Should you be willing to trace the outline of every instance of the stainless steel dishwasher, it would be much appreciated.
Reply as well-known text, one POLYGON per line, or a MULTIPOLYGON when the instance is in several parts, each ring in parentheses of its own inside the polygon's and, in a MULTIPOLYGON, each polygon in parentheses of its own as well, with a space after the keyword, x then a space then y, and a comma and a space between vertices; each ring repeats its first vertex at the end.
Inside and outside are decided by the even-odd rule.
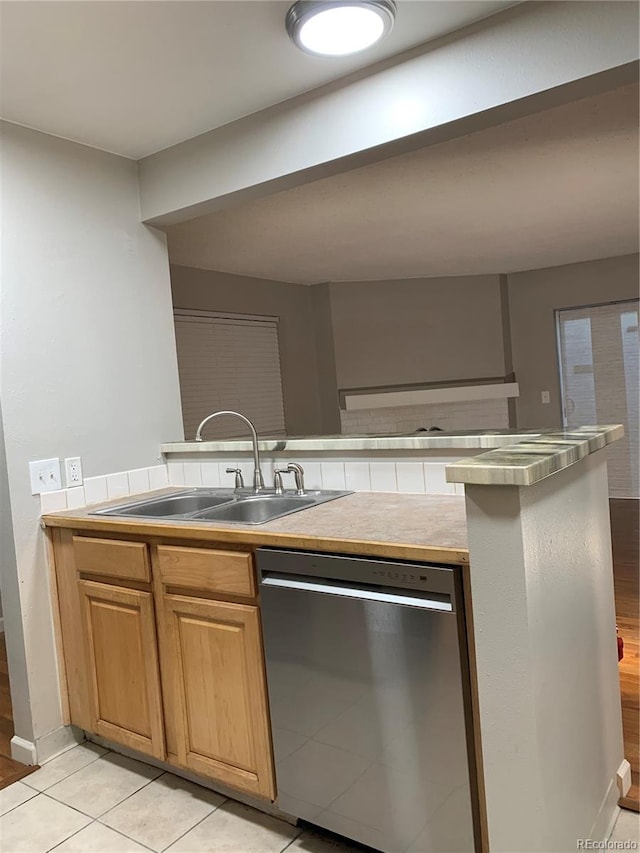
POLYGON ((475 849, 464 695, 468 692, 468 669, 462 608, 461 583, 457 568, 263 548, 257 551, 269 696, 276 765, 277 803, 283 811, 387 853, 466 853, 475 849))

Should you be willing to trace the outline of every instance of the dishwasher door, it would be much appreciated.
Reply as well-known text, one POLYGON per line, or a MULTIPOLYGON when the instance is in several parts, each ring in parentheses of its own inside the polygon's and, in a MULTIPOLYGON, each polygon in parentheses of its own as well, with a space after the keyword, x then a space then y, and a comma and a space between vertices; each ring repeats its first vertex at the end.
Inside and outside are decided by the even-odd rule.
POLYGON ((266 549, 258 549, 263 625, 279 807, 285 812, 388 853, 466 853, 475 850, 463 694, 463 672, 457 618, 455 569, 266 549))

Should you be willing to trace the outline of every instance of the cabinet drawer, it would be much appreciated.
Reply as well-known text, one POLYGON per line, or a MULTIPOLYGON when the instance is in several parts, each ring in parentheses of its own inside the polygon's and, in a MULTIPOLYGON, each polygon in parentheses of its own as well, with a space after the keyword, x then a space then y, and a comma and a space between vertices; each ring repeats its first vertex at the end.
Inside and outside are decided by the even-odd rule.
POLYGON ((151 577, 147 543, 73 536, 73 543, 75 563, 78 572, 139 581, 149 582, 151 577))
POLYGON ((231 551, 172 546, 158 546, 158 561, 162 583, 167 586, 174 586, 233 595, 255 597, 253 561, 251 553, 231 551))

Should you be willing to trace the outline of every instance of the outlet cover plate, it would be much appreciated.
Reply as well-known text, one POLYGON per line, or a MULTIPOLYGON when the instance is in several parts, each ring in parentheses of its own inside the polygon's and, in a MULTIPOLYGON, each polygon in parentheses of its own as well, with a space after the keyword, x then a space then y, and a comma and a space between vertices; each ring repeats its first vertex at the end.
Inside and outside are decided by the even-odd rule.
POLYGON ((54 491, 59 490, 63 488, 62 483, 60 462, 59 458, 45 460, 31 461, 29 464, 30 474, 31 490, 33 495, 39 494, 43 492, 54 491))
POLYGON ((66 485, 68 488, 82 485, 83 481, 81 459, 80 457, 72 457, 70 458, 65 458, 64 462, 66 485))

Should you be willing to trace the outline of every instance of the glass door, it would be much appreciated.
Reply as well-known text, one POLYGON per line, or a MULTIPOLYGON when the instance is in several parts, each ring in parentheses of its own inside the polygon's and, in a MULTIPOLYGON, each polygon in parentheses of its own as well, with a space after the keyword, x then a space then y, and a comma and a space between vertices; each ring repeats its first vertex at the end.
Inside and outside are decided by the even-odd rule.
POLYGON ((640 390, 639 299, 622 302, 560 310, 556 312, 559 360, 564 426, 569 427, 587 424, 622 423, 625 429, 625 437, 607 448, 610 496, 619 497, 639 497, 639 422, 640 390))

